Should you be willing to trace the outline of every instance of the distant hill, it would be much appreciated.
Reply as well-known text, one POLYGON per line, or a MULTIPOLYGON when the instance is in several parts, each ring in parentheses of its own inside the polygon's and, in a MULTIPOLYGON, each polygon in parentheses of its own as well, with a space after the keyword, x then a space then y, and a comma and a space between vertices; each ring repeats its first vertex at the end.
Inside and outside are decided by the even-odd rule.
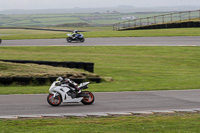
POLYGON ((81 8, 75 7, 77 8, 59 9, 50 9, 32 10, 23 10, 19 9, 9 10, 4 10, 0 11, 0 14, 52 14, 69 13, 99 13, 97 12, 102 13, 112 12, 114 11, 123 13, 136 12, 161 12, 178 11, 184 11, 195 10, 199 10, 200 8, 200 6, 182 6, 158 7, 136 7, 125 5, 120 5, 122 6, 115 7, 111 7, 93 8, 81 8))

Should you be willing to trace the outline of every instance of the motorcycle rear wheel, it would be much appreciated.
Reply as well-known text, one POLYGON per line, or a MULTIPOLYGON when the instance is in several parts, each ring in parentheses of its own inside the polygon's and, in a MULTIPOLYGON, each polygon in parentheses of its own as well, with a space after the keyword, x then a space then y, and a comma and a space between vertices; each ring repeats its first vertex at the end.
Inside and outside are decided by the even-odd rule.
POLYGON ((54 94, 50 94, 47 96, 47 100, 50 105, 55 106, 59 106, 61 104, 62 100, 61 101, 61 96, 59 95, 54 98, 53 95, 54 94))
POLYGON ((88 97, 83 97, 82 101, 81 102, 86 105, 90 105, 94 102, 95 98, 93 94, 91 92, 87 91, 83 91, 82 93, 84 93, 88 94, 88 97))

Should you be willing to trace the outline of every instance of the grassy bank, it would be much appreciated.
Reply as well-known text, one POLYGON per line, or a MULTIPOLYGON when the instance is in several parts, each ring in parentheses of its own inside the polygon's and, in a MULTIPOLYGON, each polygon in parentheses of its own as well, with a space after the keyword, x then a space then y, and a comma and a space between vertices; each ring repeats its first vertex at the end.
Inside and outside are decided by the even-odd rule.
POLYGON ((60 77, 58 76, 66 77, 81 78, 97 76, 97 75, 85 71, 80 69, 73 69, 61 67, 55 67, 47 65, 28 64, 13 63, 5 62, 0 61, 0 77, 37 77, 60 77))
MULTIPOLYGON (((200 47, 180 47, 158 46, 142 47, 144 46, 95 46, 73 47, 67 46, 69 47, 1 47, 0 51, 1 59, 12 59, 35 60, 58 61, 78 61, 95 62, 95 73, 104 77, 112 77, 114 81, 110 82, 104 82, 100 84, 90 84, 91 91, 101 92, 102 91, 138 91, 161 90, 198 89, 200 88, 200 68, 199 70, 200 62, 200 47)), ((13 92, 17 93, 17 89, 20 89, 20 87, 12 87, 12 90, 8 87, 0 87, 1 94, 5 92, 12 94, 13 92)), ((33 90, 39 88, 41 89, 38 93, 46 93, 48 86, 30 87, 31 88, 29 93, 35 93, 37 92, 33 90)))
MULTIPOLYGON (((73 27, 69 28, 66 29, 70 30, 75 30, 73 29, 81 30, 90 31, 82 33, 84 34, 86 38, 90 38, 107 37, 145 37, 164 36, 200 36, 200 28, 188 28, 168 29, 164 29, 160 30, 160 29, 144 30, 140 30, 120 31, 112 31, 112 27, 92 27, 82 28, 73 27)), ((13 29, 0 29, 0 38, 4 40, 8 40, 25 39, 49 39, 62 38, 66 38, 66 32, 50 31, 31 30, 13 29)))
POLYGON ((62 133, 71 132, 75 133, 76 132, 86 133, 84 132, 102 133, 106 132, 113 133, 128 133, 132 132, 141 133, 179 133, 177 132, 183 133, 200 132, 199 126, 200 124, 200 118, 199 114, 176 114, 171 116, 154 115, 146 116, 138 116, 116 117, 108 117, 96 118, 92 117, 84 118, 73 118, 51 119, 40 119, 18 120, 0 120, 0 132, 13 133, 13 132, 18 133, 22 133, 24 132, 29 133, 38 132, 36 133, 57 132, 62 133))

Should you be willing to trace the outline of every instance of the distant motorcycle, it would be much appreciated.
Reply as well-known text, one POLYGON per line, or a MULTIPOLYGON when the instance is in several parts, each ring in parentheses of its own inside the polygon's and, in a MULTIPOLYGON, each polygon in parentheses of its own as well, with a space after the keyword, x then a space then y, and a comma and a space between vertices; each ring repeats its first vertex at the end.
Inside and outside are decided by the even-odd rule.
POLYGON ((2 41, 0 38, 0 45, 2 41))
POLYGON ((89 82, 85 82, 80 84, 78 87, 79 91, 75 93, 77 93, 77 95, 74 95, 75 91, 74 93, 70 88, 70 86, 66 85, 59 85, 60 83, 60 81, 54 81, 49 89, 49 95, 47 96, 47 100, 50 105, 55 106, 59 106, 62 102, 67 103, 76 103, 80 102, 86 105, 89 105, 93 103, 95 98, 94 99, 94 95, 91 92, 87 91, 82 91, 83 89, 87 89, 88 87, 89 82))
POLYGON ((79 34, 74 35, 76 36, 72 36, 72 34, 67 34, 68 37, 66 39, 68 43, 69 41, 69 43, 73 41, 80 42, 84 42, 85 40, 84 36, 82 35, 84 34, 79 33, 79 34))

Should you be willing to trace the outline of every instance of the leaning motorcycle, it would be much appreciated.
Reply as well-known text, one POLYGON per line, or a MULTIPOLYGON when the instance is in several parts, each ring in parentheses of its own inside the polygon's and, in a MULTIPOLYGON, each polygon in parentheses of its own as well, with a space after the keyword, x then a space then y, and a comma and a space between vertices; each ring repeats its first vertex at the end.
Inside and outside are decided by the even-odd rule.
POLYGON ((84 34, 79 33, 79 34, 74 35, 76 36, 72 36, 72 34, 67 34, 68 37, 66 39, 68 43, 69 41, 69 43, 73 41, 80 42, 84 42, 85 40, 84 36, 82 35, 84 34))
POLYGON ((89 82, 85 82, 80 84, 78 87, 79 92, 76 92, 72 89, 69 88, 71 87, 66 84, 60 84, 60 81, 54 81, 51 86, 50 85, 49 92, 50 92, 48 96, 47 95, 47 100, 50 105, 55 106, 59 106, 62 102, 65 103, 78 103, 80 102, 84 104, 85 105, 89 105, 93 103, 95 99, 94 95, 91 92, 87 91, 83 91, 83 90, 88 88, 88 86, 89 82))

